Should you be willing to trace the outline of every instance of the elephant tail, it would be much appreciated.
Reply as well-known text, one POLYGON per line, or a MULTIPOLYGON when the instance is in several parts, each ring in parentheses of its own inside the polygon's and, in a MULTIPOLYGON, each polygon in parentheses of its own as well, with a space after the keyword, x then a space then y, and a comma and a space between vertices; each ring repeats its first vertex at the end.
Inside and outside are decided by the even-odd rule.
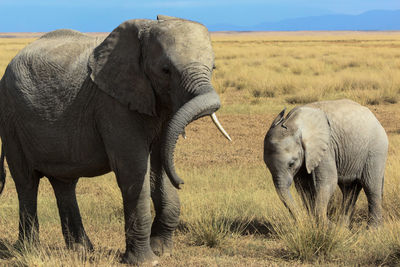
POLYGON ((4 147, 2 144, 1 148, 1 152, 0 167, 0 196, 4 188, 5 184, 6 177, 6 173, 4 165, 4 161, 5 157, 4 152, 4 147))

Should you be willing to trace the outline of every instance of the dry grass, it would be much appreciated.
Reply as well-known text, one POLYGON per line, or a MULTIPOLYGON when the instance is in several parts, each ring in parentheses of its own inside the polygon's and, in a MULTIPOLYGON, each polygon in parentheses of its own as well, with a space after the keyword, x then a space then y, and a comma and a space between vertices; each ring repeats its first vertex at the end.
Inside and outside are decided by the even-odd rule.
MULTIPOLYGON (((232 266, 307 265, 311 264, 330 265, 400 265, 400 184, 398 180, 400 156, 400 118, 399 114, 400 68, 400 33, 297 32, 293 33, 251 33, 239 34, 220 33, 212 35, 217 67, 214 73, 213 82, 221 97, 223 107, 219 112, 220 120, 233 138, 233 143, 227 143, 214 128, 209 118, 203 118, 191 124, 186 131, 188 139, 178 141, 176 160, 178 173, 185 179, 185 187, 179 191, 182 203, 181 225, 176 233, 174 256, 160 259, 162 266, 232 266), (305 216, 303 220, 295 224, 289 219, 287 212, 276 195, 272 180, 262 161, 263 138, 272 120, 284 106, 290 108, 296 105, 324 99, 344 98, 350 98, 370 107, 389 134, 390 146, 385 182, 384 205, 384 225, 378 229, 366 230, 367 203, 364 195, 360 194, 351 231, 339 225, 317 225, 305 216)), ((113 173, 94 179, 81 179, 77 189, 78 199, 87 232, 95 246, 95 252, 88 254, 67 251, 63 242, 55 200, 51 187, 46 179, 41 182, 39 197, 39 219, 41 227, 41 245, 37 248, 27 247, 17 251, 12 246, 17 237, 18 205, 14 184, 9 176, 0 203, 0 265, 33 266, 102 266, 119 265, 118 258, 124 247, 122 201, 113 173)), ((12 57, 32 39, 0 38, 0 76, 12 57)), ((341 197, 337 191, 330 211, 334 214, 341 197)))

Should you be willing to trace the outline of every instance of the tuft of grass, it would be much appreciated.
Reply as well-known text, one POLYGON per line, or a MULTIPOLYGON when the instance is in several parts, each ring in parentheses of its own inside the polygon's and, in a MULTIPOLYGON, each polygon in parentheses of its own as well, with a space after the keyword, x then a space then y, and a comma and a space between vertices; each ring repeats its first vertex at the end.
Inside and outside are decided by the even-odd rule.
POLYGON ((214 209, 209 210, 204 210, 199 216, 196 220, 194 220, 187 225, 187 231, 189 242, 197 246, 202 246, 204 245, 211 248, 215 247, 219 247, 223 246, 226 242, 228 237, 237 236, 241 234, 244 230, 246 225, 245 223, 241 223, 237 224, 236 222, 232 220, 225 214, 221 212, 214 209))
POLYGON ((400 225, 398 221, 392 220, 387 220, 381 228, 365 230, 359 235, 357 249, 353 251, 352 259, 363 265, 388 266, 399 266, 400 262, 400 225))
MULTIPOLYGON (((93 252, 89 252, 83 249, 78 249, 74 251, 66 249, 66 246, 57 247, 41 244, 34 244, 26 242, 24 243, 18 243, 18 245, 13 245, 10 243, 2 240, 0 243, 0 264, 2 263, 1 259, 5 259, 13 266, 81 266, 86 266, 90 265, 97 266, 114 266, 120 261, 120 251, 102 249, 93 252)), ((44 235, 44 239, 48 240, 48 237, 44 235)))
POLYGON ((290 218, 283 220, 278 224, 274 223, 274 228, 279 238, 284 244, 290 257, 306 262, 325 261, 331 260, 338 256, 341 253, 348 250, 356 244, 356 235, 348 230, 347 228, 341 225, 328 222, 317 222, 314 217, 303 214, 302 218, 296 221, 290 218))

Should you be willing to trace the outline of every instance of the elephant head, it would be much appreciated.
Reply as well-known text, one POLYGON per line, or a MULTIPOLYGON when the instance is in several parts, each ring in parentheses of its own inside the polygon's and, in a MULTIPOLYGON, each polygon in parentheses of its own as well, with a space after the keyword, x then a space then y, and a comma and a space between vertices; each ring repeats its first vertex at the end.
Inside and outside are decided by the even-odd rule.
POLYGON ((296 207, 289 190, 295 176, 299 172, 301 168, 305 168, 308 174, 312 173, 322 159, 328 148, 330 137, 330 129, 328 121, 324 112, 320 109, 303 106, 303 107, 293 109, 284 119, 285 109, 276 117, 266 135, 264 141, 264 160, 271 173, 275 187, 280 198, 284 204, 294 216, 296 213, 296 207))
POLYGON ((183 182, 175 172, 173 157, 178 136, 183 133, 187 124, 203 116, 211 115, 214 122, 229 140, 229 137, 217 120, 214 112, 220 108, 220 99, 211 84, 211 77, 214 66, 214 56, 208 31, 203 25, 195 22, 164 16, 158 16, 157 20, 130 20, 123 23, 110 33, 100 45, 95 48, 89 59, 89 68, 91 72, 91 78, 99 88, 132 110, 150 116, 168 117, 163 136, 163 166, 173 185, 178 188, 183 182))

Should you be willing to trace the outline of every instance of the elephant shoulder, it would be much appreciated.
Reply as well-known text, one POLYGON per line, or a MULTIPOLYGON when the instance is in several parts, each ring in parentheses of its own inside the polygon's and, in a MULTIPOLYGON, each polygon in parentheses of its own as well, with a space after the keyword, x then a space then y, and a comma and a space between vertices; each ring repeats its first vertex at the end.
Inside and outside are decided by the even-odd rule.
POLYGON ((316 108, 322 110, 328 117, 331 116, 341 116, 350 117, 350 114, 355 114, 370 113, 370 110, 366 107, 363 106, 356 102, 349 99, 340 99, 338 100, 334 100, 320 101, 307 104, 306 107, 316 108))
POLYGON ((90 38, 92 38, 91 37, 78 31, 69 29, 60 29, 58 30, 52 31, 45 34, 40 37, 40 39, 61 38, 66 37, 67 37, 90 38))

